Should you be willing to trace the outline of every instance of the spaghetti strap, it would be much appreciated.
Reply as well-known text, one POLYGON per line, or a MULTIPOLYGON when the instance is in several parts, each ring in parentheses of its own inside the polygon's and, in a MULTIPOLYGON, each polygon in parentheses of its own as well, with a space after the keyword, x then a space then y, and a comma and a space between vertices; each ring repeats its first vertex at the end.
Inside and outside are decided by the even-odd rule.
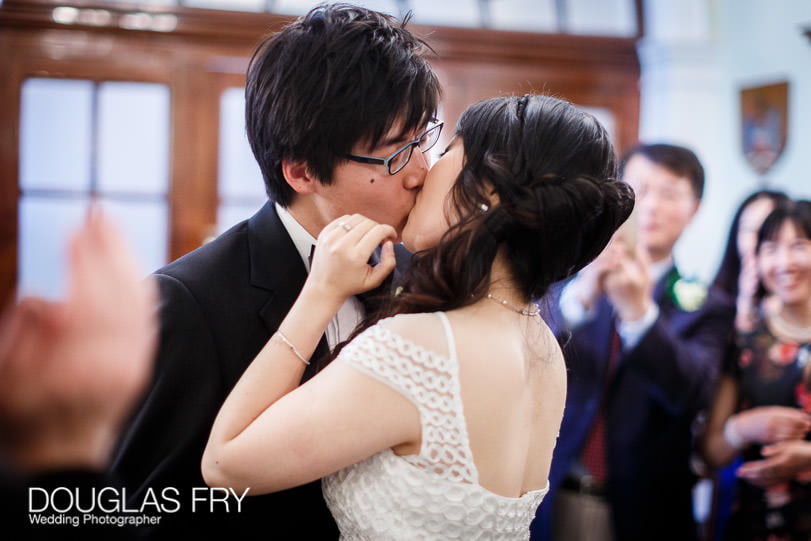
POLYGON ((458 360, 457 355, 454 335, 449 321, 446 314, 443 312, 436 312, 436 314, 442 323, 444 330, 448 347, 448 357, 456 364, 458 364, 458 360))

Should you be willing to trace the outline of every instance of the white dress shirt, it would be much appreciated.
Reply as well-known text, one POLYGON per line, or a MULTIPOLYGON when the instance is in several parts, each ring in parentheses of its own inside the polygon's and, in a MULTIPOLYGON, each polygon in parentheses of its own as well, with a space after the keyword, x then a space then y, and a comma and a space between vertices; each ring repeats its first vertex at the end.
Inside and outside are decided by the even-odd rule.
MULTIPOLYGON (((339 343, 347 339, 356 326, 363 318, 365 314, 364 309, 360 301, 354 296, 348 298, 329 323, 325 333, 328 344, 331 350, 339 343)), ((298 251, 308 273, 310 269, 310 262, 309 258, 312 247, 318 243, 305 229, 287 210, 275 202, 275 208, 282 223, 298 251)))

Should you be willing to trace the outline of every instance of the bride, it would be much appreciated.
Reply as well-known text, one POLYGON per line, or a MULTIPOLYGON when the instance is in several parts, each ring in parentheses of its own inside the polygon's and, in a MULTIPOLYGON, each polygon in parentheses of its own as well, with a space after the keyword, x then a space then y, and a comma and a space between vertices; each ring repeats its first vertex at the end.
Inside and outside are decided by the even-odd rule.
POLYGON ((326 326, 346 298, 377 286, 394 268, 395 230, 359 215, 345 216, 329 224, 320 234, 309 278, 286 318, 238 382, 217 416, 201 463, 207 484, 228 487, 254 495, 281 490, 323 478, 323 492, 344 539, 526 539, 536 510, 546 492, 551 459, 563 412, 566 388, 565 368, 560 348, 532 301, 543 297, 550 285, 578 271, 599 253, 633 207, 633 192, 616 178, 616 155, 605 130, 593 117, 564 101, 542 95, 489 99, 471 106, 462 116, 450 145, 429 173, 402 235, 405 246, 416 253, 401 286, 378 314, 372 314, 326 368, 303 385, 298 382, 326 326), (368 263, 371 253, 382 244, 380 262, 372 268, 368 263))

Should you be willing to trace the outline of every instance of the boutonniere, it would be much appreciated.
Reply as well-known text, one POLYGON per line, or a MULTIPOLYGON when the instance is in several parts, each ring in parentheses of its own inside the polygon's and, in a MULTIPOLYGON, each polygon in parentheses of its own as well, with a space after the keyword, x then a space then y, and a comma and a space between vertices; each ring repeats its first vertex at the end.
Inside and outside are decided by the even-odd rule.
POLYGON ((706 286, 700 282, 694 279, 688 279, 680 277, 672 283, 671 292, 671 296, 677 307, 685 311, 691 312, 700 308, 704 303, 706 299, 708 291, 706 286))

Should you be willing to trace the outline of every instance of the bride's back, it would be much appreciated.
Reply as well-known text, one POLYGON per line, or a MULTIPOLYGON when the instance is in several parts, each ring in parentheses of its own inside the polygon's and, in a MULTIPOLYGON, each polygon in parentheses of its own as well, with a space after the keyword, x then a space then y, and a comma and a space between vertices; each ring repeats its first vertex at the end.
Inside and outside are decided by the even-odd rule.
MULTIPOLYGON (((548 96, 529 96, 489 99, 469 107, 458 121, 454 140, 426 179, 402 235, 405 245, 415 251, 398 293, 370 322, 396 314, 410 314, 385 323, 397 335, 441 356, 456 353, 458 376, 452 375, 461 392, 445 393, 438 400, 452 399, 454 414, 446 417, 456 431, 463 424, 462 442, 449 442, 448 457, 437 452, 425 461, 435 469, 443 469, 456 453, 462 454, 470 479, 496 494, 515 497, 545 485, 565 402, 565 368, 555 338, 537 316, 528 316, 530 300, 544 297, 550 287, 577 272, 597 256, 633 208, 633 193, 628 185, 616 179, 616 156, 608 134, 595 118, 567 102, 548 96), (427 312, 447 311, 454 347, 449 349, 444 319, 427 312)), ((425 451, 417 441, 395 447, 398 455, 414 455, 425 451)), ((427 439, 423 423, 423 443, 439 448, 431 438, 444 432, 432 429, 427 439)), ((429 381, 434 374, 416 373, 429 381)))
MULTIPOLYGON (((540 318, 523 316, 485 299, 479 303, 448 313, 458 363, 461 398, 473 460, 478 471, 480 485, 494 493, 509 497, 518 497, 529 491, 545 488, 565 400, 566 378, 563 359, 555 338, 540 318)), ((451 354, 443 328, 434 314, 417 314, 396 318, 385 324, 392 331, 431 351, 446 356, 451 354)), ((395 452, 402 455, 419 453, 419 443, 395 448, 395 452)))

